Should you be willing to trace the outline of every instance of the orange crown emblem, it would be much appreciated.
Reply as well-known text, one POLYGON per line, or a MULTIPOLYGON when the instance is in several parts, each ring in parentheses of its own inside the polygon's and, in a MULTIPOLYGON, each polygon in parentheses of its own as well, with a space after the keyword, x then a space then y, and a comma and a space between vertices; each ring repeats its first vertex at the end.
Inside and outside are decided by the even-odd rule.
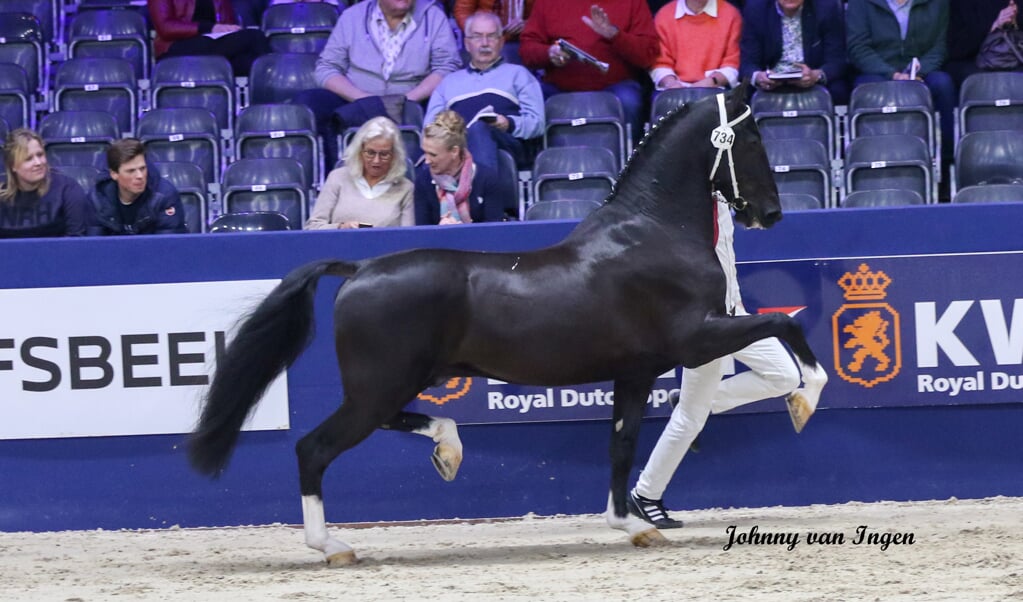
POLYGON ((860 265, 856 273, 846 272, 838 281, 838 285, 843 289, 845 298, 850 301, 880 300, 886 297, 886 289, 892 282, 891 278, 882 271, 872 272, 865 263, 860 265))

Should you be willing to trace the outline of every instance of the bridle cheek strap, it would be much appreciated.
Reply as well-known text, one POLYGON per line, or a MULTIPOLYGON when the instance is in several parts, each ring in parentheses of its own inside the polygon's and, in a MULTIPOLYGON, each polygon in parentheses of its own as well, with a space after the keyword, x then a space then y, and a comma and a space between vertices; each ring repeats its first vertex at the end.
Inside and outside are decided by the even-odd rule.
MULTIPOLYGON (((752 115, 751 108, 747 105, 745 111, 732 121, 728 121, 724 98, 724 94, 717 94, 717 98, 720 120, 720 125, 711 132, 711 144, 718 149, 710 176, 711 183, 713 181, 721 161, 722 155, 727 152, 730 176, 733 190, 733 200, 731 204, 735 210, 743 210, 747 203, 740 197, 735 170, 735 165, 732 153, 732 147, 736 138, 732 127, 736 125, 752 115)), ((715 197, 719 200, 724 200, 720 192, 715 190, 715 197)))

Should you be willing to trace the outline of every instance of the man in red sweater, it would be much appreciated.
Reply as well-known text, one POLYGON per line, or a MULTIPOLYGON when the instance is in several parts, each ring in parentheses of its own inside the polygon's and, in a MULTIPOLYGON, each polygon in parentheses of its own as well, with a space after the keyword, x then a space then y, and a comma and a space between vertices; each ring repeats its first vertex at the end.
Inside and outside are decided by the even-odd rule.
POLYGON ((520 54, 526 67, 545 70, 542 85, 545 98, 559 92, 608 90, 621 100, 627 123, 631 123, 634 138, 641 134, 645 106, 647 100, 641 80, 645 78, 644 72, 651 67, 658 54, 658 40, 651 13, 645 0, 603 0, 599 6, 591 0, 536 0, 521 36, 520 54), (560 37, 610 65, 606 74, 589 64, 574 60, 560 49, 557 42, 560 37))

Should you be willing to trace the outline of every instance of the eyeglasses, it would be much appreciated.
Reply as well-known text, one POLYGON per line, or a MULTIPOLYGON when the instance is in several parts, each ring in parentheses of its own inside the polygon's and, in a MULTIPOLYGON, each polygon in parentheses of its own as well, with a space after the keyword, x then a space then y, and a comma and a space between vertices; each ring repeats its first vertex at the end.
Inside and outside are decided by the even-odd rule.
POLYGON ((470 40, 474 42, 479 42, 485 39, 486 40, 492 42, 499 42, 502 38, 502 33, 492 33, 490 34, 473 34, 465 36, 465 39, 470 40))
POLYGON ((365 159, 371 161, 378 159, 385 161, 391 160, 394 154, 392 150, 382 151, 378 151, 370 149, 363 149, 362 154, 365 159))

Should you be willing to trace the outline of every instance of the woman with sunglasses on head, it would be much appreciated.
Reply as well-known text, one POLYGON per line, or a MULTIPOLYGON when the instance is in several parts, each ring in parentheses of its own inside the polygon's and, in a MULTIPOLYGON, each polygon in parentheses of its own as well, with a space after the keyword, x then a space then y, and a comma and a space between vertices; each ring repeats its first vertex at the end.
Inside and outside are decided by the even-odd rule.
POLYGON ((377 117, 366 122, 354 136, 344 153, 344 164, 330 172, 314 206, 311 216, 305 225, 305 229, 322 229, 407 226, 415 225, 412 182, 406 177, 406 152, 397 126, 387 117, 377 117))

